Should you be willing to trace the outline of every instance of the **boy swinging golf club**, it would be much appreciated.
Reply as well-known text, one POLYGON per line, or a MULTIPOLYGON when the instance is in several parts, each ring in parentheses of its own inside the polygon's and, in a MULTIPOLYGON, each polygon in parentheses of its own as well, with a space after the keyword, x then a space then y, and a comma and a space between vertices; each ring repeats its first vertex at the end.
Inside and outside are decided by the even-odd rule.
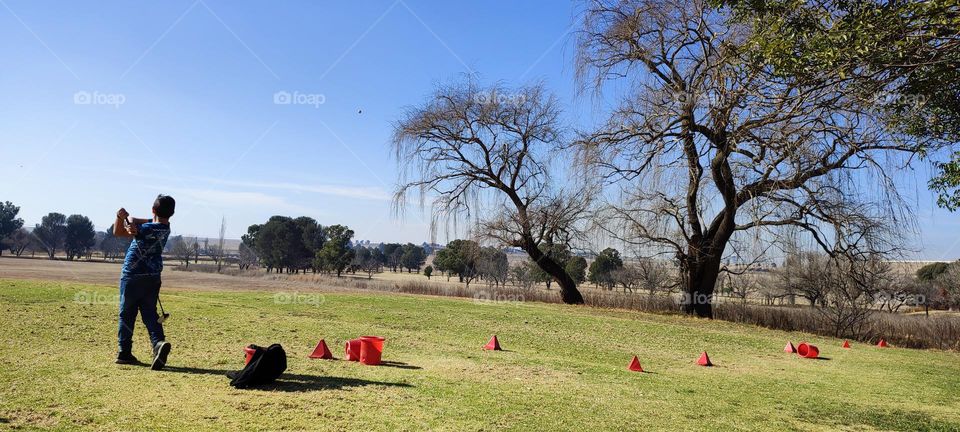
POLYGON ((153 350, 152 370, 160 370, 165 366, 171 347, 170 343, 165 341, 162 323, 169 315, 164 312, 162 316, 158 315, 157 310, 163 265, 161 256, 170 232, 169 218, 174 214, 175 201, 172 197, 160 194, 156 199, 152 207, 153 219, 132 218, 123 207, 118 210, 113 230, 115 236, 133 238, 124 260, 119 286, 120 295, 118 335, 119 352, 116 360, 117 364, 140 364, 131 352, 134 326, 138 312, 149 334, 153 350))

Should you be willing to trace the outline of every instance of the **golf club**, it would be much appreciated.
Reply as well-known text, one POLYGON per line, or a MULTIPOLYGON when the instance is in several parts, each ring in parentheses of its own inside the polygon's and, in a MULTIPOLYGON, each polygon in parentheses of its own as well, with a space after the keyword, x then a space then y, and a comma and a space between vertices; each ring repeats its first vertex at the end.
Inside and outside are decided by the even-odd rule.
POLYGON ((169 314, 165 312, 161 302, 160 299, 159 294, 157 300, 160 307, 161 312, 161 316, 158 319, 158 323, 162 324, 167 319, 171 316, 169 314))

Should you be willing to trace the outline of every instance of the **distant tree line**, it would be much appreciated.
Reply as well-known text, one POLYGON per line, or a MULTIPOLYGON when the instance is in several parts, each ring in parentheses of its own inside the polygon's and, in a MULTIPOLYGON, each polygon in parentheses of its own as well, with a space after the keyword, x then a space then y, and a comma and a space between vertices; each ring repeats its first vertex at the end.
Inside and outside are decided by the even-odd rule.
POLYGON ((447 246, 436 253, 431 271, 436 270, 446 275, 448 280, 453 276, 457 276, 459 281, 465 283, 468 287, 472 281, 479 278, 495 285, 501 285, 506 284, 510 269, 507 257, 502 250, 491 247, 482 247, 475 241, 458 239, 449 242, 447 246))
POLYGON ((248 267, 255 262, 269 272, 286 273, 314 272, 335 274, 339 277, 345 272, 351 273, 364 272, 371 276, 386 267, 395 272, 403 271, 419 273, 427 258, 427 253, 423 247, 410 244, 389 243, 373 248, 353 243, 354 231, 344 225, 323 226, 312 218, 304 216, 293 218, 285 216, 273 216, 265 223, 251 225, 243 236, 240 248, 241 260, 248 267))
POLYGON ((129 239, 118 239, 112 236, 112 229, 105 232, 97 232, 89 217, 77 214, 67 216, 61 213, 52 212, 42 218, 40 223, 35 225, 32 231, 25 228, 23 219, 18 217, 20 208, 9 201, 0 202, 0 256, 5 249, 15 256, 21 256, 28 251, 32 253, 41 252, 53 260, 60 251, 70 260, 85 257, 89 258, 95 250, 100 250, 106 259, 121 254, 129 244, 129 239))

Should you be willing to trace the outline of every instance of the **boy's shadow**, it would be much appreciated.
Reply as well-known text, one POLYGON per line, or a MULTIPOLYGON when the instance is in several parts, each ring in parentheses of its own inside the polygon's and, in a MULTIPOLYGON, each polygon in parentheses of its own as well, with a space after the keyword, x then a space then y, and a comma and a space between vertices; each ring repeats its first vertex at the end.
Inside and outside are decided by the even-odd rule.
MULTIPOLYGON (((346 388, 359 387, 374 385, 393 387, 414 387, 406 383, 396 383, 375 381, 353 378, 283 373, 274 383, 253 388, 257 390, 292 392, 301 392, 323 390, 338 390, 346 388)), ((236 371, 227 370, 171 366, 167 366, 162 371, 191 374, 198 374, 221 375, 226 377, 227 373, 236 371)))

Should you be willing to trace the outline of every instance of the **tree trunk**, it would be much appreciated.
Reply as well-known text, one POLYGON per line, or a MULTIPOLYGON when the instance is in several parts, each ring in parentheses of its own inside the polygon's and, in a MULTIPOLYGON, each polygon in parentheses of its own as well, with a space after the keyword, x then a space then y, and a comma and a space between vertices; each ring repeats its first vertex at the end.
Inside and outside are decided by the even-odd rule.
POLYGON ((583 304, 584 300, 581 294, 578 290, 575 282, 569 275, 562 266, 541 251, 537 245, 531 239, 527 239, 524 243, 523 249, 527 252, 531 259, 545 272, 556 280, 559 286, 562 301, 566 304, 583 304))
POLYGON ((688 261, 686 272, 685 291, 686 295, 683 301, 684 312, 704 318, 713 318, 712 299, 716 282, 718 278, 721 261, 718 253, 714 256, 691 257, 688 261))

